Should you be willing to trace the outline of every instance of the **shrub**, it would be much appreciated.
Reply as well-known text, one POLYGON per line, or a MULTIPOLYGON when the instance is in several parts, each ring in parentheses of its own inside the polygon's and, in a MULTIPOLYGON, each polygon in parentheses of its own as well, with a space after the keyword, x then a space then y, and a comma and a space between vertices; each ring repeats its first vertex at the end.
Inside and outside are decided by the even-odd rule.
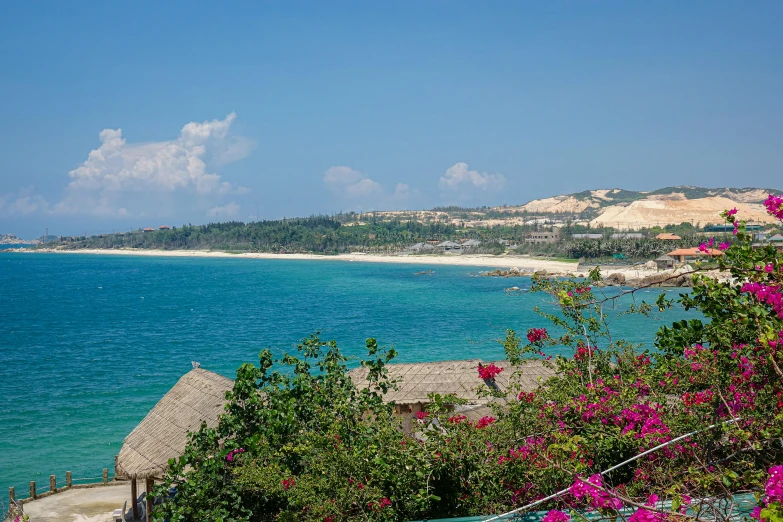
POLYGON ((759 505, 753 516, 772 522, 781 520, 783 405, 783 258, 772 246, 755 249, 735 211, 726 211, 726 220, 737 225, 735 238, 718 264, 732 279, 720 280, 696 273, 692 292, 673 300, 661 295, 655 303, 635 302, 624 313, 649 314, 678 304, 701 311, 703 318, 677 322, 659 331, 652 352, 611 337, 607 309, 614 299, 597 293, 591 286, 601 275, 596 271, 586 280, 533 279, 533 291, 548 293, 559 312, 543 314, 552 329, 534 328, 523 338, 509 330, 503 342, 510 366, 482 366, 483 392, 494 399, 493 413, 474 422, 452 411, 453 397, 434 397, 429 409, 416 417, 416 433, 406 433, 382 395, 393 386, 386 367, 396 354, 379 348, 372 338, 367 343, 370 388, 358 390, 346 375, 346 360, 334 342, 322 342, 316 335, 304 340, 294 355, 274 361, 269 351, 261 352, 258 365, 241 366, 225 413, 215 430, 204 426, 192 436, 183 457, 171 462, 165 481, 155 488, 159 497, 175 485, 178 494, 155 510, 155 520, 403 520, 496 513, 513 510, 542 499, 547 522, 562 522, 591 510, 615 519, 620 511, 634 522, 692 518, 695 512, 722 519, 737 514, 734 503, 720 503, 741 491, 757 492, 759 505), (540 360, 556 372, 532 394, 516 385, 528 359, 540 360), (493 379, 501 370, 511 373, 509 389, 500 389, 493 379), (570 347, 571 356, 547 356, 549 347, 570 347))

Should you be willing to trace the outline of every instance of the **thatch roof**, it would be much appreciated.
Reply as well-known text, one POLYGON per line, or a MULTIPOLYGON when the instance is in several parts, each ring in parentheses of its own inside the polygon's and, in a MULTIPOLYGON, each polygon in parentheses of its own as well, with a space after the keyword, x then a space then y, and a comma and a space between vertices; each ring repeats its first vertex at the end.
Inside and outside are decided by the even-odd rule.
MULTIPOLYGON (((478 375, 479 362, 486 366, 491 363, 478 360, 461 360, 429 363, 389 364, 387 368, 392 379, 398 379, 398 390, 391 390, 384 396, 384 400, 402 404, 429 403, 429 393, 452 394, 476 405, 489 403, 490 398, 478 396, 476 389, 488 385, 478 375)), ((494 364, 505 369, 494 380, 501 389, 506 389, 511 378, 520 384, 523 391, 532 391, 539 387, 540 381, 554 375, 554 371, 546 367, 542 363, 531 361, 525 363, 520 374, 515 375, 509 363, 505 361, 495 361, 494 364)), ((348 374, 356 387, 360 389, 368 387, 368 368, 361 367, 351 370, 348 374)))
POLYGON ((160 477, 167 467, 169 459, 179 457, 184 452, 188 431, 197 431, 204 420, 210 427, 215 427, 226 402, 225 393, 233 388, 233 381, 229 379, 206 370, 196 368, 184 375, 176 384, 155 406, 134 430, 125 439, 117 460, 117 472, 126 476, 139 478, 160 477))

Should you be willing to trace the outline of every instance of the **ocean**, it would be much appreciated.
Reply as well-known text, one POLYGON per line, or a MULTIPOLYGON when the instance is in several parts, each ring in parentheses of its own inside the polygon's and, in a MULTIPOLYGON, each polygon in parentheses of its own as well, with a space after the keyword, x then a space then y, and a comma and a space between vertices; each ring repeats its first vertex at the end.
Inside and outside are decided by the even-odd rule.
MULTIPOLYGON (((335 339, 347 355, 361 357, 366 337, 376 337, 381 345, 395 347, 399 363, 474 358, 497 360, 505 356, 498 341, 509 327, 523 334, 528 328, 548 325, 532 311, 535 305, 552 310, 544 295, 503 292, 510 285, 529 288, 529 279, 474 277, 482 268, 439 266, 432 275, 414 275, 432 266, 323 261, 0 253, 0 443, 0 488, 16 487, 17 497, 26 497, 31 479, 37 481, 40 493, 53 473, 60 484, 69 470, 75 479, 99 480, 103 467, 113 473, 113 460, 126 436, 181 376, 191 369, 191 360, 232 379, 241 362, 255 362, 259 350, 270 346, 276 354, 293 351, 298 340, 318 330, 324 339, 335 339)), ((655 332, 664 323, 696 315, 675 309, 653 318, 626 316, 613 321, 613 336, 652 346, 655 332)), ((646 290, 642 295, 652 302, 660 290, 646 290)))

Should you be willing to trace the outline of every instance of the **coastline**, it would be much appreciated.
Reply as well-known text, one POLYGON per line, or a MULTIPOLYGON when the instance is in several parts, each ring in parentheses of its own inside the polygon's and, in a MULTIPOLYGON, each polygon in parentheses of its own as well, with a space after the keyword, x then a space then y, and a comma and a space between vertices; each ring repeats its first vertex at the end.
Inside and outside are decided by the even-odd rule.
POLYGON ((578 264, 566 262, 522 257, 498 256, 486 254, 444 255, 406 255, 364 254, 359 253, 330 255, 302 254, 246 253, 234 253, 200 250, 171 250, 124 249, 112 250, 94 249, 72 250, 41 249, 39 250, 16 250, 17 253, 35 254, 40 253, 97 255, 122 255, 168 257, 188 257, 211 258, 295 260, 361 262, 453 266, 485 267, 509 269, 515 267, 522 269, 541 270, 556 272, 576 273, 578 264))

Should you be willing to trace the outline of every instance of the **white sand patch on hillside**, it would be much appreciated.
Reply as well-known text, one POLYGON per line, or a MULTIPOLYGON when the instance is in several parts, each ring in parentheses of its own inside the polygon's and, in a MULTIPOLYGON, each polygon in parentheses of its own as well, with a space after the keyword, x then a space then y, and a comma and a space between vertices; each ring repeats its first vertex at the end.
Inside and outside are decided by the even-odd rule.
POLYGON ((706 197, 708 198, 673 200, 669 199, 643 200, 633 202, 629 205, 623 206, 616 205, 605 208, 601 214, 590 222, 591 226, 611 226, 617 228, 636 228, 670 224, 679 224, 683 222, 691 222, 695 224, 719 224, 723 222, 720 213, 724 210, 736 207, 739 211, 738 218, 759 223, 771 223, 776 220, 768 215, 761 204, 746 203, 734 201, 725 197, 706 197))
POLYGON ((556 196, 549 198, 541 199, 532 201, 518 208, 520 210, 535 213, 547 212, 554 213, 558 212, 567 213, 579 213, 584 211, 589 208, 597 208, 599 204, 589 199, 578 199, 572 196, 556 196))

